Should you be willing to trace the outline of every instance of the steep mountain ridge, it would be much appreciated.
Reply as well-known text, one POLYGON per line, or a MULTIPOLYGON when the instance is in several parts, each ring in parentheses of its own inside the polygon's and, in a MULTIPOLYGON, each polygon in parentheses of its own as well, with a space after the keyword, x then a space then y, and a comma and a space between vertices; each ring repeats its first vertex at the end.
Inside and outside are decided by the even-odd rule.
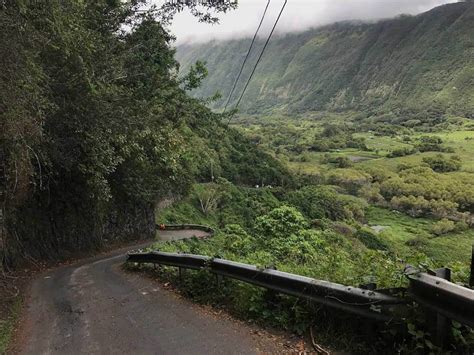
MULTIPOLYGON (((350 22, 338 23, 300 33, 289 34, 273 38, 258 68, 241 105, 241 111, 248 113, 268 113, 276 110, 289 113, 326 110, 331 111, 355 110, 378 114, 390 114, 408 120, 417 120, 446 113, 474 118, 474 3, 455 3, 438 7, 417 16, 403 16, 370 24, 350 22)), ((199 97, 211 96, 218 90, 222 95, 222 99, 216 102, 214 108, 221 108, 230 90, 250 43, 250 38, 225 41, 214 41, 203 44, 183 45, 177 48, 177 57, 184 73, 197 60, 206 61, 210 75, 193 94, 199 97)), ((263 45, 263 39, 259 39, 253 52, 232 101, 235 102, 263 45)))

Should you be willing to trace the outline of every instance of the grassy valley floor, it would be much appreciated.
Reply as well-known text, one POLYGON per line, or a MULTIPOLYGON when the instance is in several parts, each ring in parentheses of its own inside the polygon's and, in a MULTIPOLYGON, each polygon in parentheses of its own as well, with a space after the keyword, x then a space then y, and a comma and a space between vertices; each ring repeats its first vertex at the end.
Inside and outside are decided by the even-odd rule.
MULTIPOLYGON (((255 117, 241 117, 235 124, 257 144, 261 146, 287 165, 295 174, 306 177, 311 183, 326 184, 335 184, 330 175, 339 170, 341 175, 367 173, 372 174, 371 180, 379 179, 382 174, 386 180, 401 173, 399 169, 427 166, 426 161, 440 157, 445 160, 454 159, 459 160, 459 169, 455 171, 434 173, 433 177, 447 185, 455 185, 462 181, 468 187, 474 185, 474 132, 472 120, 456 117, 448 117, 444 123, 432 128, 430 132, 420 132, 415 129, 389 124, 374 123, 369 120, 359 120, 359 114, 354 112, 345 114, 325 113, 308 113, 296 116, 275 115, 255 117), (439 138, 441 142, 437 148, 442 151, 431 151, 419 143, 426 137, 439 138), (335 127, 336 133, 325 137, 325 133, 333 134, 327 127, 335 127), (358 147, 351 147, 355 143, 364 142, 358 147), (325 149, 327 143, 338 143, 325 149), (404 152, 401 157, 396 155, 404 152)), ((370 206, 367 210, 365 216, 367 224, 375 228, 381 238, 389 242, 402 257, 417 252, 422 252, 432 259, 437 266, 444 266, 459 263, 466 265, 470 262, 472 246, 474 242, 474 229, 470 227, 437 235, 433 233, 433 226, 442 218, 429 215, 432 212, 422 213, 414 217, 405 211, 392 207, 389 196, 382 205, 369 201, 370 206)), ((466 199, 472 198, 472 191, 455 191, 454 186, 447 186, 447 196, 441 196, 445 200, 456 193, 466 195, 466 199)), ((378 189, 381 184, 377 182, 369 185, 378 189)), ((434 193, 427 191, 425 195, 428 200, 434 193)), ((339 184, 340 188, 347 190, 347 185, 339 184)), ((418 191, 412 191, 411 194, 417 195, 418 191)))

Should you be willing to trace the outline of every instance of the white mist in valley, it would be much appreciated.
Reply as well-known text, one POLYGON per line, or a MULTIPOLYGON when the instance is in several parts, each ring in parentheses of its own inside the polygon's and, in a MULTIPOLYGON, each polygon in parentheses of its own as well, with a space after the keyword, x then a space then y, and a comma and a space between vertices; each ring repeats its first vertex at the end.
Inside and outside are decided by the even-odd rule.
MULTIPOLYGON (((299 31, 340 21, 351 20, 371 21, 384 18, 388 18, 403 14, 414 15, 428 10, 434 7, 448 3, 457 2, 457 0, 288 0, 287 6, 278 26, 277 32, 282 33, 299 31)), ((226 14, 220 14, 220 24, 212 25, 200 23, 186 10, 176 16, 170 28, 171 32, 176 36, 178 44, 189 42, 203 42, 215 39, 227 39, 247 37, 253 35, 267 2, 266 0, 239 0, 239 8, 226 14)), ((268 33, 276 18, 284 0, 271 0, 267 16, 261 31, 262 36, 268 33)), ((161 4, 165 0, 156 0, 156 4, 161 4)))

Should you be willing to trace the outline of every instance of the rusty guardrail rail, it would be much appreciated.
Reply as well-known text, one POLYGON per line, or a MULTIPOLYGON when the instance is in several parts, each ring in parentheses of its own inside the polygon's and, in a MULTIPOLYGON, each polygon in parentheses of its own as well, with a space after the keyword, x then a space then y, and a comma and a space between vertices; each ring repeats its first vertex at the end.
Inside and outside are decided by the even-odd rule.
POLYGON ((206 269, 215 274, 242 281, 271 290, 294 296, 301 297, 331 307, 372 319, 387 322, 393 321, 397 318, 386 312, 386 306, 404 303, 403 299, 375 291, 362 289, 314 279, 270 269, 260 269, 255 266, 226 260, 197 255, 159 252, 139 253, 128 254, 128 262, 157 264, 189 269, 201 270, 206 269))
POLYGON ((209 237, 214 235, 214 229, 208 226, 195 224, 157 224, 156 227, 160 230, 198 230, 203 231, 209 233, 209 237))
POLYGON ((410 283, 409 292, 416 301, 422 305, 447 318, 469 326, 474 329, 474 290, 456 284, 449 281, 450 277, 450 269, 441 269, 434 271, 433 275, 427 273, 419 272, 415 269, 411 267, 407 267, 406 271, 410 283))

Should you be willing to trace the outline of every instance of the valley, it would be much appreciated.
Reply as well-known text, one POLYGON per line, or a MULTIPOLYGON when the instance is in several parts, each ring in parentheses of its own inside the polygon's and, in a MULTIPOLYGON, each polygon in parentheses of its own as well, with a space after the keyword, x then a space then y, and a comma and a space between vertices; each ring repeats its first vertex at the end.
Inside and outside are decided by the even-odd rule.
MULTIPOLYGON (((299 190, 308 186, 327 186, 341 195, 359 199, 361 212, 359 216, 348 214, 343 220, 371 229, 379 238, 391 245, 391 250, 403 258, 419 253, 426 254, 439 267, 453 262, 468 266, 473 242, 474 182, 474 65, 473 56, 474 6, 469 2, 461 2, 437 7, 425 13, 369 23, 348 21, 306 31, 276 36, 271 43, 252 81, 232 125, 256 146, 275 158, 295 176, 291 189, 299 190)), ((192 92, 193 97, 204 98, 219 92, 222 96, 209 104, 219 113, 230 91, 231 78, 237 74, 242 54, 248 46, 248 38, 180 45, 177 49, 177 57, 184 72, 197 60, 206 63, 208 74, 201 86, 192 92)), ((249 57, 251 63, 263 45, 258 40, 256 47, 249 57)), ((258 186, 275 185, 261 177, 258 186)), ((248 76, 249 64, 242 76, 248 76)))
MULTIPOLYGON (((213 226, 217 231, 213 238, 205 241, 193 239, 175 243, 157 243, 149 250, 155 250, 213 256, 310 277, 348 285, 374 284, 379 289, 407 287, 407 278, 403 271, 408 264, 422 271, 448 267, 451 271, 453 280, 460 285, 468 285, 474 237, 473 219, 474 195, 474 130, 470 119, 449 118, 442 126, 434 126, 428 132, 411 128, 395 128, 391 125, 379 125, 353 119, 357 114, 319 113, 300 116, 239 116, 232 126, 249 139, 256 147, 265 151, 288 169, 293 178, 293 182, 282 185, 261 175, 258 184, 252 186, 236 185, 222 178, 196 184, 187 198, 156 214, 156 223, 198 223, 213 226)), ((293 304, 294 298, 279 296, 277 308, 268 303, 267 294, 258 288, 227 280, 224 289, 208 293, 209 276, 202 273, 190 274, 184 284, 176 280, 175 270, 164 268, 156 274, 165 282, 179 283, 179 291, 196 302, 223 307, 238 317, 303 334, 310 323, 314 325, 324 345, 357 353, 377 352, 390 346, 391 340, 379 338, 377 347, 358 337, 357 323, 344 324, 343 317, 318 313, 320 308, 293 304), (346 341, 336 341, 333 336, 340 333, 346 341)), ((459 328, 466 345, 474 342, 472 331, 459 328)), ((408 321, 420 327, 420 318, 414 314, 408 321)))
MULTIPOLYGON (((238 112, 222 113, 223 120, 232 122, 231 127, 246 137, 255 148, 263 151, 280 163, 292 177, 280 182, 264 174, 256 175, 254 184, 236 184, 216 173, 194 185, 189 196, 155 215, 158 223, 199 223, 216 227, 216 237, 205 241, 192 240, 155 245, 159 250, 221 257, 230 260, 348 285, 376 285, 377 289, 406 287, 407 279, 402 270, 409 264, 421 271, 449 267, 454 281, 460 285, 468 285, 474 237, 474 41, 474 7, 469 1, 441 6, 418 16, 404 16, 372 23, 347 22, 275 37, 250 83, 238 112)), ((358 330, 343 327, 337 316, 330 320, 316 309, 292 305, 292 298, 280 297, 276 308, 269 305, 266 294, 255 288, 228 281, 224 291, 209 295, 201 285, 206 283, 205 276, 197 274, 180 287, 181 292, 199 302, 222 305, 239 317, 303 333, 310 323, 315 325, 326 344, 356 352, 378 351, 389 346, 381 337, 377 348, 359 339, 353 342, 358 330), (348 343, 334 342, 334 334, 342 329, 348 343)), ((220 114, 249 43, 249 38, 180 45, 176 55, 184 72, 196 61, 205 63, 209 74, 192 94, 207 103, 220 114)), ((428 334, 413 333, 413 338, 407 348, 432 349, 428 334)), ((474 333, 461 327, 462 341, 473 346, 474 333)), ((414 313, 408 321, 416 330, 423 322, 414 313)), ((249 63, 235 91, 240 92, 251 67, 249 63)), ((165 269, 158 274, 165 280, 175 280, 173 273, 165 269)), ((255 61, 262 44, 260 39, 249 61, 255 61)), ((252 169, 268 166, 255 160, 252 169)))
POLYGON ((343 20, 359 17, 345 1, 320 0, 329 7, 320 13, 325 22, 310 17, 320 12, 313 0, 273 2, 265 1, 212 2, 192 1, 115 1, 3 2, 0 11, 1 32, 0 129, 0 353, 203 353, 280 353, 297 349, 298 353, 471 354, 474 346, 474 12, 473 0, 394 1, 390 11, 379 1, 358 6, 365 16, 315 28, 319 23, 332 23, 330 8, 344 12, 343 20), (311 22, 297 31, 287 23, 299 21, 304 14, 311 22), (239 25, 227 34, 224 22, 235 15, 239 25), (213 316, 196 312, 190 300, 203 305, 213 316), (259 25, 250 24, 258 6, 259 25), (402 8, 414 15, 399 14, 402 8), (213 29, 209 36, 202 25, 213 29))
MULTIPOLYGON (((455 116, 472 118, 474 110, 474 94, 472 90, 474 71, 473 57, 474 53, 474 8, 472 2, 459 2, 437 7, 427 12, 414 16, 405 15, 390 19, 367 23, 355 21, 347 21, 305 31, 274 36, 265 52, 239 108, 241 114, 267 114, 280 113, 292 115, 318 111, 342 112, 355 111, 383 121, 389 120, 411 127, 428 127, 437 123, 441 113, 449 113, 455 116)), ((213 109, 222 110, 250 43, 249 38, 210 42, 182 44, 177 47, 176 58, 180 62, 182 72, 187 72, 196 61, 205 62, 209 73, 202 86, 192 91, 193 96, 201 98, 211 97, 218 91, 222 97, 212 104, 213 109)), ((236 87, 236 93, 240 92, 264 43, 264 39, 258 39, 242 74, 242 79, 236 87)), ((231 105, 237 101, 238 94, 231 97, 231 105)))
POLYGON ((452 261, 468 263, 471 256, 470 250, 474 240, 474 230, 467 225, 472 224, 472 217, 467 217, 458 227, 440 236, 433 232, 434 226, 439 220, 452 214, 471 212, 473 208, 468 206, 458 209, 440 211, 436 209, 422 211, 424 203, 432 198, 457 203, 454 196, 458 195, 464 202, 472 201, 474 180, 474 130, 470 120, 456 120, 428 133, 421 132, 411 129, 403 129, 401 135, 395 132, 385 135, 384 130, 377 131, 377 127, 367 126, 361 129, 357 122, 352 121, 345 116, 337 117, 333 114, 328 114, 328 118, 311 118, 311 114, 304 117, 288 118, 263 117, 243 118, 235 124, 258 145, 273 153, 276 158, 286 164, 296 174, 319 183, 334 184, 347 193, 353 193, 365 199, 370 205, 365 221, 370 227, 379 225, 387 227, 378 234, 393 243, 404 254, 414 250, 426 252, 438 263, 446 263, 452 261), (454 157, 460 161, 459 171, 429 173, 442 184, 440 189, 446 189, 446 193, 437 195, 432 191, 425 191, 417 184, 387 195, 380 195, 380 188, 387 190, 391 178, 399 178, 404 170, 407 175, 410 170, 428 167, 427 159, 438 158, 440 154, 447 161, 454 157), (435 137, 441 140, 438 151, 420 151, 419 142, 422 137, 435 137), (326 140, 331 143, 345 141, 339 134, 347 130, 353 142, 340 144, 339 148, 330 149, 320 142, 326 140), (392 200, 398 196, 407 196, 421 197, 425 201, 418 201, 412 204, 398 205, 392 200), (331 132, 337 132, 333 136, 321 138, 322 131, 331 132), (412 153, 405 156, 396 156, 399 151, 412 153), (466 184, 456 186, 456 181, 462 181, 466 184), (358 144, 363 147, 348 148, 358 144))

